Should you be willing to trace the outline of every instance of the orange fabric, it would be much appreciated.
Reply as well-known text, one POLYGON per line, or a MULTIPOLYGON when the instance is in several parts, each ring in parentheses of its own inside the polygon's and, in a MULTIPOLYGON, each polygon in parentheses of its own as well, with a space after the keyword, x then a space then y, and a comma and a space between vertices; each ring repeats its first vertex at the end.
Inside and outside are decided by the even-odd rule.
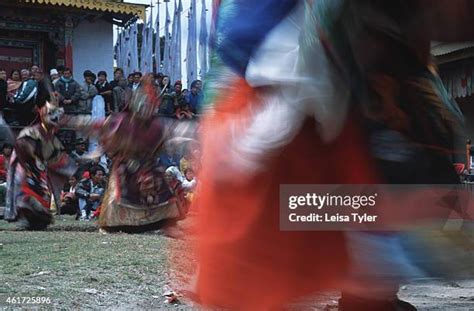
POLYGON ((286 184, 374 183, 376 179, 362 135, 354 121, 349 119, 343 132, 335 142, 329 145, 323 144, 317 134, 314 122, 308 121, 294 140, 279 153, 269 158, 264 171, 252 174, 246 174, 232 168, 229 152, 230 133, 246 127, 248 115, 252 113, 250 103, 255 106, 255 91, 242 80, 224 97, 217 100, 217 111, 203 122, 203 156, 198 193, 193 203, 199 214, 198 227, 200 231, 198 246, 198 259, 199 271, 197 283, 197 294, 202 304, 229 307, 233 309, 264 310, 280 308, 292 299, 324 288, 337 288, 341 283, 348 264, 348 256, 346 252, 344 234, 340 232, 284 232, 279 230, 279 185, 286 184), (221 178, 222 174, 226 174, 231 178, 221 178))

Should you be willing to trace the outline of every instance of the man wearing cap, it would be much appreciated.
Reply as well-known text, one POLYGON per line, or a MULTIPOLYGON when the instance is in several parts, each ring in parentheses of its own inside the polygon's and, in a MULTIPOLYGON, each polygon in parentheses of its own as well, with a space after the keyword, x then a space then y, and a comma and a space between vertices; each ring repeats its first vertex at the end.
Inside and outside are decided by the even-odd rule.
POLYGON ((54 86, 56 83, 59 79, 60 78, 59 73, 57 69, 54 68, 50 70, 50 79, 54 86))

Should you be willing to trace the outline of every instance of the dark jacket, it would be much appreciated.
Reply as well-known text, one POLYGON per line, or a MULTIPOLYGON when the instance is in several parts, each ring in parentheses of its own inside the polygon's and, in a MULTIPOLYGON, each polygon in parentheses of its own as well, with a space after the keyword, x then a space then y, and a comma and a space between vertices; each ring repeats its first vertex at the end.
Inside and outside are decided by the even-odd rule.
POLYGON ((92 104, 93 98, 99 93, 94 85, 90 85, 84 84, 81 89, 81 97, 79 101, 78 106, 77 113, 80 114, 91 114, 92 108, 92 104))
POLYGON ((115 109, 112 107, 113 103, 113 97, 112 93, 113 89, 109 82, 102 83, 97 82, 95 86, 97 88, 98 94, 103 96, 106 106, 105 108, 107 113, 108 113, 112 112, 110 110, 114 111, 115 109), (101 93, 106 92, 108 91, 112 92, 109 94, 103 94, 101 93))
POLYGON ((88 200, 91 194, 100 194, 101 196, 104 194, 105 190, 104 186, 100 184, 94 184, 92 180, 89 178, 87 178, 80 181, 76 189, 75 193, 78 198, 80 198, 88 200))
POLYGON ((81 95, 81 86, 76 81, 72 79, 68 82, 61 78, 56 82, 55 87, 55 91, 59 93, 59 98, 60 106, 64 107, 65 113, 70 114, 76 114, 78 109, 78 103, 80 99, 81 95), (63 103, 65 99, 72 100, 71 104, 65 104, 63 103))

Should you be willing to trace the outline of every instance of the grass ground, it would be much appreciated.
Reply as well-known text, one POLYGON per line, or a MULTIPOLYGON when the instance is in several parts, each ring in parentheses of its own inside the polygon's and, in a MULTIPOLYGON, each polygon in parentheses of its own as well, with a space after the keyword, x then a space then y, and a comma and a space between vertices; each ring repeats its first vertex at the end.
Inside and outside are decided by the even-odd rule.
POLYGON ((51 303, 45 308, 76 309, 96 309, 100 308, 139 309, 190 308, 187 304, 167 304, 163 293, 174 287, 177 279, 169 265, 168 259, 171 251, 186 247, 184 241, 168 238, 157 232, 145 234, 100 234, 93 223, 76 221, 70 216, 62 216, 57 218, 55 223, 46 232, 29 232, 15 231, 15 225, 0 221, 0 260, 2 267, 0 274, 0 308, 11 306, 5 303, 7 297, 50 297, 51 303))
MULTIPOLYGON (((100 234, 94 223, 75 221, 72 216, 61 216, 56 218, 56 223, 43 232, 16 231, 15 226, 0 220, 0 309, 33 309, 31 308, 71 310, 84 309, 149 310, 176 309, 183 310, 198 309, 197 305, 183 299, 178 303, 168 304, 163 294, 170 290, 179 291, 190 279, 181 271, 192 270, 195 264, 190 240, 172 239, 157 231, 141 234, 100 234), (5 304, 7 297, 49 297, 52 303, 45 305, 19 305, 5 304), (181 256, 180 260, 174 260, 176 253, 181 256)), ((451 282, 431 281, 401 286, 399 297, 411 302, 421 310, 474 310, 474 280, 467 280, 460 282, 451 282)), ((337 310, 338 292, 328 292, 315 297, 304 299, 290 306, 289 310, 337 310)), ((186 219, 180 226, 187 227, 186 219)))

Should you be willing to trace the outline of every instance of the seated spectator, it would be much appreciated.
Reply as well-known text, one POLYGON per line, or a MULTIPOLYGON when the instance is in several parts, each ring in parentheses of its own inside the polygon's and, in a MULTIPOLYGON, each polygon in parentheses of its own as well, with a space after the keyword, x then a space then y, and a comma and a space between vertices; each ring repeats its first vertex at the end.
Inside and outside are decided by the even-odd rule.
POLYGON ((194 172, 192 169, 188 169, 184 171, 184 176, 182 184, 183 184, 183 187, 186 193, 190 192, 194 192, 194 191, 196 187, 197 183, 194 172))
POLYGON ((179 160, 176 154, 175 155, 175 150, 172 146, 168 145, 165 149, 165 153, 160 156, 159 163, 160 165, 165 167, 165 169, 169 168, 170 166, 174 166, 178 167, 179 165, 179 160))
POLYGON ((5 143, 2 148, 2 151, 0 155, 0 205, 5 205, 6 185, 7 177, 9 166, 11 155, 13 151, 13 145, 9 144, 10 143, 5 143))
POLYGON ((65 184, 61 193, 61 214, 76 215, 76 220, 78 220, 80 216, 78 199, 76 195, 77 183, 77 178, 74 174, 73 176, 69 177, 68 183, 65 184))
POLYGON ((184 172, 188 169, 192 168, 191 165, 192 157, 191 148, 188 146, 189 147, 185 148, 184 153, 181 159, 180 158, 179 167, 180 171, 184 176, 184 172))
POLYGON ((64 112, 67 114, 77 114, 78 104, 81 97, 81 88, 78 82, 75 81, 72 76, 72 72, 69 68, 65 68, 62 76, 56 83, 54 87, 59 96, 59 103, 61 107, 64 107, 64 112))
POLYGON ((99 206, 101 202, 103 195, 105 191, 104 179, 105 175, 103 168, 97 166, 92 168, 89 172, 91 178, 84 179, 80 182, 75 192, 78 198, 80 213, 81 214, 80 219, 83 220, 91 220, 91 212, 96 210, 99 206))
POLYGON ((176 166, 172 166, 166 169, 165 176, 165 181, 171 193, 181 204, 177 204, 180 210, 180 217, 184 217, 188 211, 188 207, 185 200, 185 190, 183 187, 184 177, 176 166))
POLYGON ((10 160, 13 150, 13 145, 9 143, 5 143, 2 148, 2 150, 0 156, 0 183, 2 183, 6 181, 10 160))
POLYGON ((116 111, 116 109, 112 106, 113 104, 113 95, 112 93, 113 89, 112 87, 107 80, 107 73, 104 71, 99 71, 97 75, 97 81, 95 86, 96 86, 99 95, 100 95, 104 98, 105 106, 105 113, 107 116, 111 113, 116 111))

